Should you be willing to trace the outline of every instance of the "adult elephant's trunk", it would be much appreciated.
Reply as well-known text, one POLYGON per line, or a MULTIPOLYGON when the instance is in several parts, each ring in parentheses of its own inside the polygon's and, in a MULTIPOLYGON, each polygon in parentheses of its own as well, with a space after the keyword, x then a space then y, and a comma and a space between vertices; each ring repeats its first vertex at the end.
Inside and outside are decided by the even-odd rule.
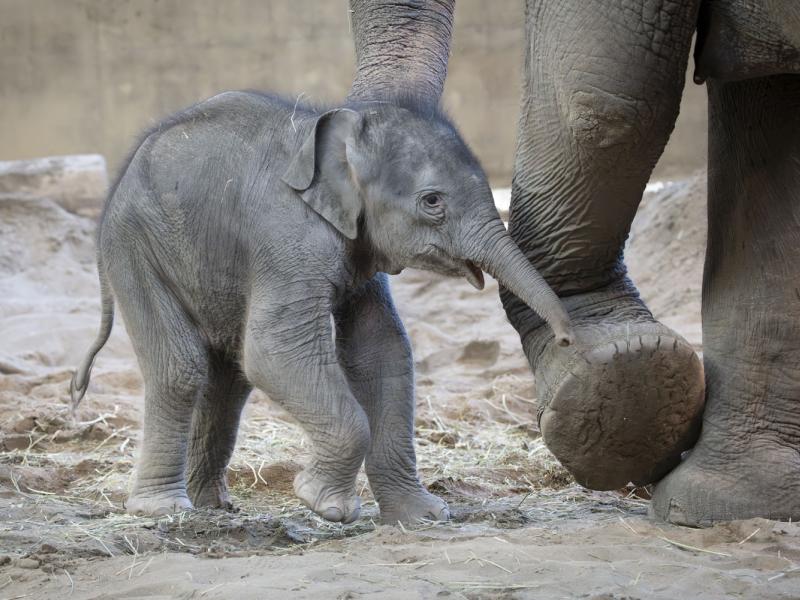
POLYGON ((490 220, 476 236, 470 236, 469 240, 461 250, 461 254, 466 259, 491 275, 549 324, 553 331, 556 343, 561 346, 568 346, 574 341, 569 318, 560 300, 536 269, 530 263, 511 238, 499 218, 490 220))
POLYGON ((445 81, 455 5, 455 0, 408 0, 404 1, 380 0, 350 0, 350 14, 357 61, 357 69, 349 96, 350 100, 376 100, 390 98, 399 94, 413 94, 421 102, 437 105, 441 96, 445 81))

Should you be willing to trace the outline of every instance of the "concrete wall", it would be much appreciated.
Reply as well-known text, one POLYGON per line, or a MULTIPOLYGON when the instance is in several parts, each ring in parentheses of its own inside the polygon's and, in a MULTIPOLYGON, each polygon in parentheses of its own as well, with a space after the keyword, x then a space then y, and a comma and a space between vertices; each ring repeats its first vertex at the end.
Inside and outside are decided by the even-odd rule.
MULTIPOLYGON (((73 153, 103 153, 114 170, 139 130, 172 111, 226 89, 254 88, 296 95, 301 92, 314 100, 336 102, 344 97, 352 77, 354 61, 346 0, 0 0, 0 160, 73 153)), ((444 102, 497 185, 510 185, 518 110, 523 37, 521 0, 458 0, 452 57, 444 102)), ((670 170, 686 171, 705 161, 704 102, 692 101, 686 131, 676 135, 687 140, 662 162, 670 170)))

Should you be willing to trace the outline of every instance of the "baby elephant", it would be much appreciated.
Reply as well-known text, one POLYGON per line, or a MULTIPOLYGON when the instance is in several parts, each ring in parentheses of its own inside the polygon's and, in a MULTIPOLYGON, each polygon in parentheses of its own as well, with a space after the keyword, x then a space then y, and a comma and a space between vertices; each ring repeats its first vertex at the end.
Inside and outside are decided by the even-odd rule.
POLYGON ((226 92, 179 113, 146 134, 111 190, 99 228, 98 259, 102 299, 101 331, 70 384, 74 404, 86 391, 93 359, 110 334, 116 297, 145 379, 144 435, 128 512, 155 515, 202 506, 229 507, 226 470, 234 446, 242 407, 255 385, 297 419, 313 442, 313 458, 293 482, 297 496, 322 518, 349 524, 361 511, 354 481, 363 461, 384 522, 448 518, 447 504, 426 491, 417 477, 413 439, 414 387, 410 344, 390 298, 386 276, 410 266, 468 279, 477 289, 483 287, 483 268, 548 321, 561 345, 570 344, 570 322, 558 299, 510 239, 497 212, 483 171, 453 126, 435 111, 404 102, 355 104, 320 112, 256 92, 226 92))

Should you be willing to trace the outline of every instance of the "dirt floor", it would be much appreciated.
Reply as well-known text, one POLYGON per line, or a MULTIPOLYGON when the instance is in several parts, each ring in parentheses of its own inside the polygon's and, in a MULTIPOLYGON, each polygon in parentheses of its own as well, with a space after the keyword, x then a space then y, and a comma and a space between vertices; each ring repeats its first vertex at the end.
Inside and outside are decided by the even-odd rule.
MULTIPOLYGON (((395 295, 413 342, 417 366, 417 444, 422 481, 449 502, 454 520, 413 530, 376 525, 376 508, 363 476, 360 482, 365 508, 361 519, 349 527, 318 520, 292 496, 291 481, 308 454, 302 432, 260 394, 252 395, 229 474, 238 511, 196 511, 161 519, 128 517, 122 509, 136 452, 142 408, 142 382, 121 322, 98 360, 88 394, 74 417, 68 406, 68 377, 96 333, 100 318, 91 221, 69 214, 49 201, 0 196, 0 594, 2 598, 484 598, 800 598, 800 526, 754 519, 697 531, 674 527, 648 519, 645 488, 596 493, 577 487, 544 447, 536 424, 533 381, 514 332, 504 317, 493 281, 480 293, 466 283, 411 271, 393 279, 395 295)), ((628 253, 631 272, 654 311, 700 349, 699 296, 705 228, 704 182, 701 176, 651 188, 635 222, 628 253)))

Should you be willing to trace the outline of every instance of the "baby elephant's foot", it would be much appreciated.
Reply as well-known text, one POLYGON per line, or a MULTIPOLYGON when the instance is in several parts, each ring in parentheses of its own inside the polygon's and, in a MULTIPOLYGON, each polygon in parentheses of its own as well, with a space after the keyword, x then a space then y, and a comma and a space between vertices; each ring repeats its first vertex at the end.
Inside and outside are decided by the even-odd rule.
POLYGON ((323 476, 309 467, 296 475, 294 482, 294 490, 299 499, 310 509, 326 520, 346 524, 352 523, 359 517, 361 505, 360 499, 355 492, 355 488, 352 484, 343 486, 339 483, 323 476))
POLYGON ((194 507, 185 492, 181 492, 173 491, 174 492, 151 493, 153 494, 141 493, 135 493, 131 495, 125 505, 126 511, 128 514, 140 516, 162 516, 182 512, 186 510, 190 510, 194 507))
POLYGON ((414 491, 381 495, 379 503, 380 509, 381 521, 386 524, 395 524, 399 523, 414 524, 431 521, 445 521, 450 519, 450 512, 445 501, 429 492, 421 487, 414 491))
POLYGON ((228 490, 227 484, 224 479, 212 482, 194 483, 191 479, 187 484, 188 492, 192 502, 195 507, 221 508, 227 510, 232 510, 233 507, 228 490))

